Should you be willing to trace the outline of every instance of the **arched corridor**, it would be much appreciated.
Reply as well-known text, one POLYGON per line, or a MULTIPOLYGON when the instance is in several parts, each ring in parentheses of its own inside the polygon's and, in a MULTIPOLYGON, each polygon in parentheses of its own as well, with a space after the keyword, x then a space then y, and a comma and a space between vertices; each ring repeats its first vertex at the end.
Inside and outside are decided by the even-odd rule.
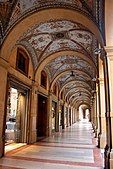
POLYGON ((73 126, 69 127, 58 133, 53 134, 52 136, 42 140, 42 141, 38 142, 35 144, 30 145, 26 145, 20 148, 8 152, 5 157, 0 160, 0 167, 2 167, 5 169, 6 165, 8 169, 12 167, 16 168, 39 169, 102 169, 103 164, 102 155, 100 151, 96 146, 96 140, 95 140, 93 131, 91 123, 87 120, 85 119, 81 121, 74 124, 73 126))
MULTIPOLYGON (((113 89, 113 35, 113 23, 112 18, 113 4, 112 0, 37 0, 0 0, 0 158, 6 158, 6 151, 9 147, 14 148, 21 147, 24 152, 24 144, 26 150, 31 151, 28 153, 33 153, 30 147, 38 147, 40 143, 41 153, 49 146, 48 152, 52 149, 53 143, 48 142, 53 141, 60 140, 56 143, 57 149, 54 144, 53 157, 60 145, 61 150, 60 154, 65 158, 60 161, 65 161, 66 155, 71 152, 66 150, 73 148, 73 152, 71 151, 72 158, 68 159, 69 164, 75 164, 84 158, 84 164, 80 161, 80 166, 98 167, 102 167, 98 160, 95 151, 98 153, 100 159, 99 151, 102 150, 103 154, 104 164, 105 169, 113 169, 113 97, 112 93, 113 89), (79 148, 84 150, 79 159, 79 148), (91 157, 92 161, 88 162, 85 159, 91 157), (62 145, 65 149, 64 155, 62 145), (92 141, 96 140, 96 145, 92 141)), ((50 153, 49 159, 53 160, 50 153)), ((39 160, 43 160, 41 155, 39 160)), ((8 158, 12 158, 13 152, 12 155, 8 158)))

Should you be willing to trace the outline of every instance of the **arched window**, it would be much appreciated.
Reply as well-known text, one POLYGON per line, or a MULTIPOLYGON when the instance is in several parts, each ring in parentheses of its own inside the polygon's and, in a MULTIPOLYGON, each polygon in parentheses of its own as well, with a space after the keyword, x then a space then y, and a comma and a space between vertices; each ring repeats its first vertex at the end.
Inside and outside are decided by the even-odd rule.
POLYGON ((28 73, 29 59, 26 53, 23 49, 19 48, 17 49, 17 53, 16 66, 17 70, 19 70, 19 71, 27 76, 28 74, 28 73))
POLYGON ((42 70, 41 75, 41 86, 45 88, 47 87, 47 76, 44 70, 43 72, 42 70))

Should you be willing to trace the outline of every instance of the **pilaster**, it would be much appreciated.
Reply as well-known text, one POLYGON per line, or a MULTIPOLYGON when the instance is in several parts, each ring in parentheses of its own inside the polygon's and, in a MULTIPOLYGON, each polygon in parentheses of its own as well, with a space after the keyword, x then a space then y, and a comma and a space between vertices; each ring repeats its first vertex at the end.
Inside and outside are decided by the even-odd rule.
POLYGON ((100 97, 101 111, 100 117, 101 123, 101 128, 100 139, 100 143, 99 147, 102 148, 104 148, 106 145, 106 124, 105 109, 105 92, 104 83, 104 79, 100 79, 100 97))
POLYGON ((59 132, 59 110, 60 106, 59 103, 59 99, 57 102, 56 115, 56 132, 59 132))
POLYGON ((7 92, 6 94, 7 88, 7 75, 8 63, 4 60, 1 58, 0 59, 0 156, 1 158, 4 154, 5 134, 5 125, 6 109, 6 96, 7 92))
MULTIPOLYGON (((113 73, 113 47, 106 47, 107 56, 108 64, 108 69, 109 79, 109 83, 110 97, 110 115, 111 129, 111 133, 113 133, 113 75, 112 77, 113 73)), ((110 159, 110 169, 112 169, 113 167, 113 134, 111 134, 111 144, 110 159)))
POLYGON ((47 116, 48 117, 47 124, 47 136, 51 136, 52 132, 52 94, 53 93, 49 92, 48 100, 47 109, 47 113, 48 111, 47 116))

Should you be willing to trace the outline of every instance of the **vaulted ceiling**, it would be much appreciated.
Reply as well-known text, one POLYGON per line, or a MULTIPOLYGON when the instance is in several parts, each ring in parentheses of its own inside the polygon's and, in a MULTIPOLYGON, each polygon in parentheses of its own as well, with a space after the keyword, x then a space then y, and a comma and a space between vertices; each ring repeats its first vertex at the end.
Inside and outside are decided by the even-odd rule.
POLYGON ((64 20, 58 19, 60 20, 51 20, 46 23, 42 23, 39 25, 35 25, 31 28, 29 28, 27 32, 24 32, 23 36, 19 39, 17 43, 20 44, 26 45, 33 50, 35 54, 32 58, 34 65, 34 70, 36 71, 38 67, 42 62, 43 64, 44 59, 48 59, 46 63, 43 68, 47 73, 49 76, 50 82, 50 86, 54 85, 56 83, 59 85, 60 91, 63 87, 63 85, 68 84, 68 90, 66 85, 64 89, 65 93, 65 99, 67 96, 68 100, 76 99, 79 97, 79 101, 89 102, 90 99, 92 95, 91 90, 95 90, 95 82, 92 81, 93 78, 96 78, 97 70, 97 55, 94 54, 94 50, 97 46, 97 41, 95 37, 87 28, 80 24, 74 22, 70 20, 64 20), (65 54, 67 55, 61 54, 60 56, 56 57, 53 59, 51 59, 51 56, 61 51, 72 51, 73 53, 74 54, 65 54), (82 58, 80 54, 84 55, 83 56, 82 58), (76 54, 73 52, 77 52, 77 54, 76 54))
MULTIPOLYGON (((94 80, 97 76, 98 70, 98 59, 94 52, 98 45, 98 41, 93 33, 85 25, 78 22, 74 22, 72 17, 70 20, 60 18, 55 20, 56 19, 47 20, 49 21, 36 24, 31 27, 29 27, 27 31, 22 33, 24 34, 18 39, 17 44, 24 46, 31 53, 31 57, 33 65, 34 71, 36 73, 38 68, 43 62, 46 58, 46 62, 42 67, 47 73, 49 77, 50 86, 51 90, 54 84, 58 84, 59 88, 59 96, 63 90, 64 91, 65 99, 67 99, 70 103, 75 105, 79 103, 85 103, 89 105, 91 104, 91 97, 93 96, 93 92, 96 88, 96 84, 94 80), (62 51, 62 55, 56 56, 55 54, 60 52, 62 51), (71 50, 71 54, 67 53, 71 50)), ((69 8, 73 10, 75 9, 83 13, 88 17, 94 21, 98 22, 97 14, 97 10, 96 3, 92 0, 31 0, 19 0, 17 1, 1 1, 0 4, 1 11, 0 12, 1 17, 0 24, 4 30, 7 19, 8 24, 6 25, 9 26, 15 22, 20 17, 28 14, 33 11, 37 9, 54 8, 69 8), (7 17, 10 16, 10 18, 7 17)), ((1 32, 0 36, 3 37, 3 32, 1 32)))

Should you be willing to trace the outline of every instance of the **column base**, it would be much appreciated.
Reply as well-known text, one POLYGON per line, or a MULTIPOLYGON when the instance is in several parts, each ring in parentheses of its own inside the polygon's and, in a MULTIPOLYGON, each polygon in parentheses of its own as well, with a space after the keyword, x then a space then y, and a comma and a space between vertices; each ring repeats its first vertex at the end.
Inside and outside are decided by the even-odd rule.
POLYGON ((0 158, 4 156, 4 146, 3 142, 0 142, 0 158))
MULTIPOLYGON (((111 168, 110 167, 110 150, 108 145, 106 145, 104 151, 104 169, 113 169, 111 168)), ((112 164, 111 163, 111 165, 112 165, 112 164)))
POLYGON ((30 136, 29 144, 30 143, 35 143, 37 140, 37 130, 33 131, 31 131, 30 136))
POLYGON ((98 134, 98 147, 102 149, 104 149, 106 145, 106 136, 103 134, 98 134))
POLYGON ((92 126, 93 130, 92 128, 94 135, 94 136, 96 139, 98 135, 97 134, 97 128, 95 124, 92 124, 92 126))
POLYGON ((110 169, 112 169, 113 167, 113 148, 110 153, 110 169))

